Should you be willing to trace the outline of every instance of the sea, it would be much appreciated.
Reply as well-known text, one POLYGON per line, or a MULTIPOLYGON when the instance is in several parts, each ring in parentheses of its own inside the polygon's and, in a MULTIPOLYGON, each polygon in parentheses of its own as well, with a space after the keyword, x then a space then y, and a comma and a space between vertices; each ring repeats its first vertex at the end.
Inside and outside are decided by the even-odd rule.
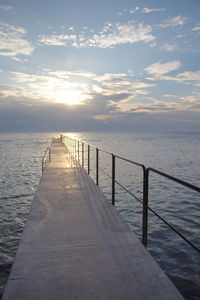
MULTIPOLYGON (((200 133, 196 132, 142 132, 119 132, 59 132, 57 133, 0 133, 0 295, 6 283, 29 212, 30 206, 42 173, 42 158, 46 149, 51 143, 52 137, 58 137, 62 134, 84 142, 84 149, 80 143, 79 152, 80 163, 88 170, 88 160, 87 144, 90 144, 90 176, 96 181, 96 147, 100 148, 99 153, 99 187, 103 190, 109 202, 111 199, 111 191, 112 157, 111 153, 116 154, 116 203, 115 207, 141 241, 142 227, 142 201, 143 175, 141 167, 121 158, 124 158, 171 175, 191 184, 200 187, 200 133)), ((185 298, 195 300, 200 299, 200 254, 183 240, 158 217, 154 213, 149 212, 148 242, 147 248, 185 298)), ((149 177, 149 206, 160 216, 180 232, 195 245, 200 248, 200 194, 166 178, 150 170, 149 177)), ((78 150, 73 141, 69 139, 64 139, 70 141, 68 145, 78 159, 78 150)))

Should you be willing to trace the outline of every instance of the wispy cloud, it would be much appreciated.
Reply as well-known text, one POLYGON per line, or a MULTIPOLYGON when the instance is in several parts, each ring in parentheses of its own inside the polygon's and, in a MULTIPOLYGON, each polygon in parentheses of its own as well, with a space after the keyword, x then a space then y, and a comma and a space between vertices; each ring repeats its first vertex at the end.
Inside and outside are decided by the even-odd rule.
POLYGON ((173 52, 173 51, 177 50, 177 45, 174 44, 164 43, 164 45, 160 47, 162 49, 169 52, 173 52))
POLYGON ((200 71, 192 72, 194 71, 187 71, 180 73, 174 76, 166 76, 162 79, 167 80, 171 80, 184 83, 191 83, 196 86, 200 86, 200 71))
POLYGON ((162 64, 159 62, 153 64, 144 69, 146 70, 145 71, 151 75, 153 76, 147 79, 152 80, 167 80, 174 81, 185 84, 190 84, 197 87, 200 87, 200 71, 187 71, 173 75, 169 75, 167 74, 171 72, 177 70, 182 66, 180 61, 176 60, 178 61, 173 61, 166 63, 162 64))
POLYGON ((39 38, 39 42, 46 45, 65 46, 69 45, 76 48, 85 47, 111 48, 117 45, 124 44, 140 42, 148 43, 156 39, 152 34, 152 28, 150 25, 146 25, 142 23, 138 24, 132 21, 125 23, 118 23, 114 24, 110 23, 105 25, 101 30, 95 34, 91 34, 91 31, 86 31, 80 34, 48 35, 41 35, 39 38))
POLYGON ((162 75, 169 73, 180 68, 181 66, 181 62, 177 60, 176 61, 166 62, 168 63, 163 63, 157 62, 151 65, 146 68, 145 67, 145 71, 157 78, 161 76, 162 75))
POLYGON ((165 8, 150 8, 144 7, 146 8, 142 8, 141 10, 143 13, 147 13, 158 12, 165 11, 165 8))
POLYGON ((200 31, 200 24, 196 24, 196 26, 191 29, 194 31, 200 31))
POLYGON ((134 23, 136 22, 127 22, 129 23, 121 24, 122 23, 114 24, 110 24, 106 25, 100 33, 94 35, 88 40, 80 44, 80 45, 84 46, 97 47, 103 48, 112 47, 121 44, 134 43, 139 42, 143 42, 147 43, 155 39, 155 35, 154 37, 151 33, 153 28, 149 25, 146 25, 142 23, 136 24, 134 23))
POLYGON ((161 12, 165 11, 165 8, 157 8, 141 7, 137 6, 129 10, 128 9, 124 9, 124 10, 118 13, 118 15, 130 14, 143 13, 147 14, 157 12, 161 12))
POLYGON ((16 27, 12 25, 8 24, 4 22, 0 22, 0 55, 7 56, 14 56, 12 57, 19 55, 30 55, 33 51, 34 49, 32 45, 26 40, 24 38, 26 31, 23 27, 16 27))
POLYGON ((40 36, 39 42, 45 44, 45 45, 62 46, 72 45, 73 46, 76 42, 78 38, 76 35, 69 34, 63 35, 65 34, 61 35, 62 34, 56 35, 54 33, 54 35, 47 36, 49 35, 44 35, 40 36))
POLYGON ((121 111, 125 113, 132 112, 140 112, 153 113, 159 115, 160 112, 166 112, 171 113, 177 111, 177 112, 200 111, 200 107, 199 100, 200 94, 198 91, 197 93, 193 92, 192 93, 184 96, 170 95, 165 95, 164 94, 162 98, 157 98, 145 97, 144 102, 135 100, 130 103, 125 102, 121 102, 117 103, 117 106, 120 110, 121 111))
POLYGON ((0 9, 4 10, 5 11, 9 11, 13 9, 13 7, 11 6, 4 5, 0 5, 0 9))
MULTIPOLYGON (((81 32, 76 31, 73 26, 73 29, 65 28, 66 32, 63 33, 42 35, 39 36, 39 41, 41 44, 53 46, 65 46, 77 48, 112 48, 118 45, 127 44, 132 44, 140 42, 145 43, 149 45, 149 47, 155 47, 157 38, 154 34, 158 29, 180 27, 187 23, 188 18, 180 15, 174 17, 165 19, 161 24, 150 25, 143 22, 133 21, 129 21, 125 23, 106 23, 100 30, 96 32, 88 27, 82 28, 81 32)), ((159 8, 144 8, 136 7, 135 11, 146 13, 162 11, 165 9, 159 8)), ((165 43, 161 48, 169 52, 177 50, 177 46, 175 44, 165 43)), ((196 31, 198 28, 196 26, 196 31)), ((62 31, 65 29, 63 27, 62 31)))
POLYGON ((165 11, 165 8, 154 8, 140 7, 136 6, 136 7, 130 10, 129 13, 133 14, 138 13, 147 13, 145 14, 156 12, 160 12, 165 11))
POLYGON ((188 18, 186 17, 184 17, 180 15, 178 16, 177 16, 170 18, 166 19, 163 23, 158 26, 158 27, 162 28, 171 27, 177 26, 181 26, 187 23, 188 18))

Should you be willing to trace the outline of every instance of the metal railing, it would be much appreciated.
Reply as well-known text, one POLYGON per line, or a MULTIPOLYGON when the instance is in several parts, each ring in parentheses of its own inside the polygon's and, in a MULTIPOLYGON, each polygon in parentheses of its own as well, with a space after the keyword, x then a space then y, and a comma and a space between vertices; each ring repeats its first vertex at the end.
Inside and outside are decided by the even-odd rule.
POLYGON ((136 162, 125 158, 89 144, 71 138, 66 136, 61 136, 61 140, 65 143, 68 149, 71 154, 78 162, 84 169, 85 165, 85 150, 87 147, 87 172, 90 176, 90 157, 91 149, 96 152, 95 154, 96 160, 95 164, 96 172, 95 177, 96 185, 99 185, 99 171, 101 171, 106 175, 112 180, 111 188, 112 196, 111 195, 112 204, 115 205, 115 184, 120 185, 119 186, 133 197, 142 204, 142 242, 145 247, 147 246, 148 230, 148 216, 149 210, 166 225, 184 240, 188 244, 200 254, 200 248, 192 242, 177 229, 161 216, 151 207, 149 205, 149 178, 151 173, 153 173, 161 176, 199 193, 200 193, 200 188, 170 175, 155 169, 146 167, 142 164, 136 162), (129 163, 137 167, 141 168, 143 175, 143 180, 142 199, 139 198, 125 187, 115 178, 116 172, 116 159, 118 159, 129 163), (112 171, 110 176, 105 170, 100 168, 99 163, 99 153, 102 152, 112 156, 112 171))
POLYGON ((42 159, 42 172, 43 172, 47 162, 47 153, 48 155, 48 162, 51 162, 51 149, 48 147, 45 151, 45 152, 42 159))

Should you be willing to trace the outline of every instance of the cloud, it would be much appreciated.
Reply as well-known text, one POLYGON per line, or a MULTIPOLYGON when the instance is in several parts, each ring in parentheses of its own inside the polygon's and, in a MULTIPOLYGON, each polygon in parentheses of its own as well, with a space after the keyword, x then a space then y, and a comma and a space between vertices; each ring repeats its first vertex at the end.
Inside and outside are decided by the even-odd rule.
POLYGON ((104 27, 101 33, 96 34, 94 35, 88 40, 80 44, 82 46, 94 47, 107 48, 115 46, 121 44, 134 43, 139 42, 143 42, 147 43, 155 39, 155 38, 151 33, 152 29, 150 25, 145 25, 142 23, 136 24, 133 22, 129 22, 125 24, 109 24, 104 27))
POLYGON ((181 81, 192 81, 190 80, 200 81, 200 71, 194 72, 190 71, 186 71, 186 72, 181 73, 176 76, 176 80, 177 79, 181 81))
POLYGON ((26 33, 26 30, 22 27, 16 27, 11 25, 4 22, 0 22, 0 55, 5 56, 11 56, 13 57, 19 55, 29 55, 33 52, 34 48, 33 47, 28 41, 23 38, 26 33))
POLYGON ((142 8, 141 10, 143 13, 147 13, 158 12, 165 11, 165 8, 150 8, 144 7, 146 8, 142 8))
POLYGON ((146 25, 142 23, 137 24, 132 21, 123 24, 121 23, 114 24, 110 23, 105 25, 101 30, 95 34, 91 34, 91 32, 86 29, 80 34, 70 34, 60 35, 62 34, 54 35, 43 35, 39 36, 39 42, 46 45, 63 46, 71 46, 76 48, 85 47, 89 48, 93 47, 100 48, 111 48, 117 45, 130 43, 143 42, 147 43, 152 41, 156 39, 151 33, 153 28, 149 25, 146 25))
POLYGON ((178 69, 182 66, 181 65, 180 61, 173 61, 166 63, 162 64, 159 62, 153 64, 144 69, 146 70, 145 71, 151 75, 153 76, 148 78, 150 80, 163 80, 174 81, 185 84, 190 84, 197 87, 200 87, 200 71, 187 71, 173 75, 169 75, 167 74, 178 69))
MULTIPOLYGON (((101 97, 107 100, 107 106, 113 101, 123 100, 122 98, 127 100, 130 97, 134 95, 141 95, 149 93, 146 89, 156 85, 154 84, 140 81, 136 81, 132 79, 130 74, 122 73, 106 73, 102 75, 96 75, 96 74, 84 71, 63 71, 59 70, 53 72, 48 70, 43 72, 43 75, 38 75, 19 72, 10 72, 13 81, 23 85, 22 96, 23 98, 25 94, 32 98, 44 99, 44 101, 77 104, 85 104, 92 99, 94 95, 101 95, 101 97), (74 99, 73 101, 69 99, 74 99)), ((8 95, 11 96, 10 92, 7 91, 8 95)))
POLYGON ((14 56, 15 57, 9 57, 12 59, 18 62, 28 62, 28 59, 14 56))
POLYGON ((163 79, 166 80, 171 80, 183 83, 189 83, 194 82, 196 83, 192 83, 196 86, 199 86, 200 84, 200 71, 192 72, 194 71, 187 71, 180 73, 175 76, 164 76, 163 79))
MULTIPOLYGON (((120 104, 126 105, 129 101, 143 97, 149 93, 148 89, 156 84, 139 81, 135 81, 129 73, 107 73, 99 75, 82 70, 78 71, 73 71, 69 70, 65 71, 61 70, 56 71, 44 70, 41 75, 18 72, 10 72, 11 78, 15 83, 12 85, 0 85, 0 111, 10 111, 16 109, 18 114, 20 110, 28 114, 29 111, 37 119, 35 113, 41 109, 39 116, 43 113, 48 116, 48 108, 55 108, 54 114, 61 113, 59 108, 63 107, 62 120, 65 112, 65 118, 71 119, 73 115, 72 125, 77 117, 84 123, 89 120, 95 120, 99 122, 103 122, 112 119, 116 119, 120 113, 120 104), (47 108, 46 114, 43 108, 47 108)), ((52 109, 50 109, 50 114, 52 119, 52 109)), ((74 124, 74 131, 77 128, 74 124)), ((102 125, 98 123, 100 127, 102 125)))
POLYGON ((174 52, 172 51, 177 50, 177 45, 173 44, 165 43, 164 45, 160 47, 160 48, 165 50, 169 52, 174 52))
MULTIPOLYGON (((42 74, 31 74, 20 72, 9 72, 15 84, 11 85, 0 85, 0 120, 1 128, 8 127, 23 129, 23 125, 28 130, 59 130, 90 130, 106 130, 106 126, 114 130, 131 128, 138 117, 138 124, 139 120, 149 128, 150 124, 149 122, 160 115, 167 119, 174 112, 186 114, 189 111, 196 113, 200 112, 200 108, 199 101, 200 93, 194 91, 183 96, 166 93, 159 98, 152 95, 150 90, 155 84, 135 80, 130 73, 107 73, 99 75, 81 70, 77 71, 65 70, 61 70, 53 71, 44 69, 42 74), (76 101, 71 101, 75 98, 76 101)), ((149 71, 153 76, 170 77, 168 73, 176 67, 170 61, 171 65, 159 63, 149 66, 149 71), (160 68, 166 71, 159 71, 160 68)), ((195 80, 200 77, 199 73, 184 72, 176 75, 179 80, 192 78, 195 80)))
POLYGON ((130 102, 120 101, 117 103, 117 107, 123 112, 142 112, 151 113, 153 112, 158 114, 160 112, 170 112, 170 113, 175 111, 180 112, 185 112, 189 111, 192 112, 192 111, 200 113, 200 105, 199 101, 200 97, 200 92, 192 92, 192 93, 184 96, 172 95, 163 95, 163 98, 154 98, 148 97, 150 98, 144 98, 144 101, 137 101, 137 97, 134 101, 130 102))
POLYGON ((133 14, 140 11, 141 8, 137 6, 133 9, 129 10, 129 13, 133 14))
POLYGON ((160 24, 159 27, 162 28, 168 27, 181 26, 187 23, 188 18, 186 17, 184 17, 180 15, 178 16, 166 19, 163 24, 160 24))
POLYGON ((152 8, 142 7, 144 8, 136 6, 134 9, 129 10, 129 13, 133 14, 138 13, 144 13, 148 14, 149 13, 158 12, 165 11, 165 8, 152 8))
MULTIPOLYGON (((50 72, 47 72, 42 75, 29 74, 20 72, 10 72, 14 81, 22 84, 25 89, 26 93, 30 98, 41 99, 45 101, 53 103, 55 102, 59 103, 74 104, 81 104, 90 99, 89 90, 90 92, 87 82, 81 82, 71 79, 66 81, 67 77, 61 78, 50 72)), ((60 72, 57 73, 60 75, 60 72)))
POLYGON ((68 34, 66 35, 52 35, 48 36, 42 35, 39 37, 39 42, 46 45, 61 46, 73 45, 74 41, 76 44, 77 38, 77 36, 76 35, 68 34))
MULTIPOLYGON (((12 75, 17 83, 12 85, 0 85, 0 128, 9 130, 33 130, 38 131, 42 130, 53 131, 105 130, 128 130, 132 128, 145 129, 150 129, 154 123, 156 129, 166 123, 166 128, 169 128, 169 120, 173 119, 171 115, 177 116, 177 121, 174 116, 173 126, 178 125, 181 119, 184 125, 185 118, 187 118, 187 129, 189 121, 196 129, 199 125, 200 103, 199 105, 200 92, 195 92, 189 93, 184 96, 165 94, 160 98, 149 96, 150 90, 145 88, 148 83, 135 81, 126 74, 118 74, 110 73, 100 76, 93 73, 81 71, 62 71, 60 70, 52 72, 48 70, 41 75, 12 72, 12 75), (79 91, 79 96, 84 97, 75 105, 70 105, 65 102, 60 101, 59 96, 64 92, 64 100, 66 100, 67 91, 79 91), (116 80, 120 80, 120 75, 122 83, 120 87, 116 84, 116 80), (196 117, 196 122, 192 117, 192 112, 196 117), (74 75, 67 77, 70 74, 74 75)), ((185 74, 183 78, 191 78, 191 74, 185 74)), ((149 84, 149 87, 154 86, 149 84)))
POLYGON ((191 29, 194 31, 200 31, 200 24, 197 24, 196 26, 191 29))
POLYGON ((166 63, 161 64, 160 62, 155 63, 151 65, 146 68, 145 67, 145 71, 154 76, 157 78, 161 76, 162 75, 169 73, 180 68, 181 66, 181 65, 180 61, 176 60, 177 61, 173 61, 166 63))
POLYGON ((0 5, 0 9, 7 11, 9 11, 13 9, 13 7, 11 6, 4 5, 0 5))
POLYGON ((175 26, 182 25, 186 24, 187 18, 187 17, 180 16, 176 16, 176 17, 171 18, 166 21, 166 23, 167 23, 171 26, 175 26))

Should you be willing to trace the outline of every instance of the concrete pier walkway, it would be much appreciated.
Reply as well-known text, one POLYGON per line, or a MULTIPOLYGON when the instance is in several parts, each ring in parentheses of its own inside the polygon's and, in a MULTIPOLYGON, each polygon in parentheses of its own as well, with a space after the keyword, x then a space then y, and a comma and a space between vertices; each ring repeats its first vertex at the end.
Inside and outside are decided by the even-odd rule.
POLYGON ((97 300, 127 299, 144 300, 176 300, 183 299, 178 291, 137 238, 104 195, 88 176, 85 171, 69 158, 69 154, 60 140, 54 140, 51 147, 52 161, 45 169, 33 201, 27 223, 19 245, 15 261, 4 292, 2 300, 43 300, 62 300, 66 299, 97 300))

